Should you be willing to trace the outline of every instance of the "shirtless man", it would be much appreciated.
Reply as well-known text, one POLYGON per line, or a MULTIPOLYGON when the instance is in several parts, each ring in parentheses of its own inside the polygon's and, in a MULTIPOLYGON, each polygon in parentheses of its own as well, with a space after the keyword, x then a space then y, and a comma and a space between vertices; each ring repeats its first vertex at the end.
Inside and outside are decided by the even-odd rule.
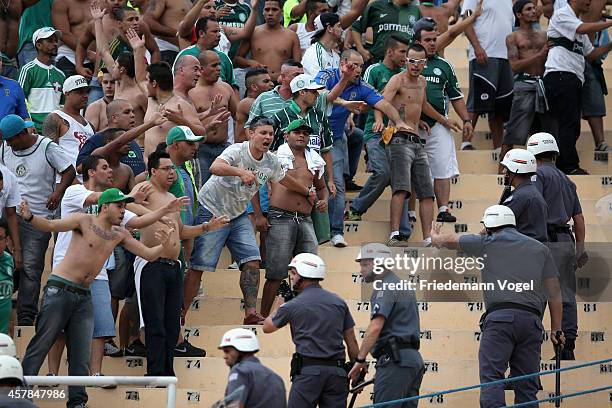
MULTIPOLYGON (((218 105, 223 108, 228 110, 235 119, 238 102, 238 98, 232 87, 226 83, 220 80, 220 57, 213 51, 204 50, 199 57, 201 68, 201 73, 197 85, 189 91, 188 95, 195 107, 198 113, 206 112, 211 106, 213 99, 216 95, 221 95, 221 99, 218 105)), ((226 143, 228 136, 228 124, 226 123, 206 134, 206 142, 214 144, 226 143)))
POLYGON ((172 65, 179 51, 179 46, 177 36, 178 27, 181 20, 192 7, 192 2, 189 0, 149 0, 144 13, 143 19, 149 26, 152 33, 156 36, 155 40, 160 50, 162 60, 172 65))
POLYGON ((423 17, 429 17, 434 19, 437 25, 439 34, 442 34, 448 30, 448 26, 449 18, 455 15, 458 8, 462 0, 451 0, 439 6, 435 6, 433 1, 428 0, 420 2, 419 8, 423 17))
POLYGON ((104 129, 108 126, 108 119, 106 113, 106 106, 114 100, 115 90, 115 82, 106 68, 102 68, 100 71, 102 79, 101 84, 104 97, 87 106, 84 117, 91 125, 95 132, 104 129))
MULTIPOLYGON (((37 375, 46 355, 62 330, 65 331, 69 362, 68 371, 71 376, 88 376, 90 351, 93 332, 93 316, 91 298, 89 287, 117 245, 121 244, 132 253, 152 261, 178 245, 168 237, 175 232, 171 228, 168 232, 161 230, 154 232, 163 244, 152 247, 147 247, 132 237, 128 230, 120 226, 124 216, 126 203, 134 200, 115 189, 108 189, 98 197, 99 214, 95 215, 85 214, 74 214, 65 218, 52 220, 36 216, 31 213, 27 202, 22 202, 20 214, 24 222, 30 222, 37 230, 49 232, 72 232, 70 243, 63 259, 53 270, 44 289, 44 301, 37 319, 36 333, 27 347, 22 366, 26 375, 37 375)), ((68 396, 68 406, 86 405, 87 397, 84 387, 69 387, 68 396)))
MULTIPOLYGON (((506 43, 509 61, 514 75, 514 95, 508 125, 502 143, 500 154, 500 160, 516 145, 525 146, 528 136, 543 129, 548 129, 552 120, 546 112, 546 103, 540 90, 543 89, 542 77, 545 70, 545 64, 550 46, 547 40, 546 32, 532 27, 538 20, 538 13, 534 1, 528 0, 518 0, 513 7, 516 19, 519 23, 519 29, 506 37, 506 43), (533 127, 539 124, 538 129, 533 127)), ((503 168, 500 163, 499 173, 503 168)))
MULTIPOLYGON (((434 192, 425 148, 418 134, 418 130, 422 111, 432 118, 442 116, 432 109, 427 102, 426 93, 426 80, 421 74, 427 61, 427 55, 425 49, 419 44, 413 44, 409 47, 407 55, 408 62, 406 71, 394 75, 384 88, 383 95, 398 111, 400 116, 410 128, 406 131, 397 131, 389 140, 383 135, 391 169, 391 180, 392 194, 390 206, 390 236, 387 246, 408 246, 408 241, 399 238, 399 229, 404 200, 410 196, 413 188, 419 200, 419 210, 425 246, 432 245, 429 231, 433 218, 433 204, 434 192)), ((382 123, 382 114, 375 110, 376 122, 382 123)))
MULTIPOLYGON (((139 302, 140 302, 145 329, 145 342, 147 346, 147 376, 174 376, 173 363, 173 351, 179 338, 182 294, 182 280, 180 264, 178 260, 181 250, 180 240, 191 239, 204 233, 213 231, 227 224, 230 220, 224 216, 216 217, 205 223, 192 226, 183 225, 179 212, 169 215, 175 226, 169 230, 166 239, 171 245, 166 244, 159 260, 153 262, 137 257, 134 264, 139 302), (159 298, 167 299, 164 304, 159 304, 159 298)), ((155 151, 148 157, 148 170, 150 178, 152 189, 145 206, 152 211, 164 206, 176 197, 167 191, 177 178, 170 155, 164 151, 155 151)), ((142 243, 146 245, 157 245, 160 241, 155 232, 156 228, 163 225, 158 223, 140 230, 142 243)))
MULTIPOLYGON (((125 193, 131 191, 135 184, 135 178, 133 172, 129 166, 119 161, 129 153, 129 144, 125 143, 119 149, 113 149, 113 151, 104 155, 113 174, 113 180, 112 187, 119 189, 125 193)), ((101 132, 103 138, 103 142, 105 145, 109 144, 125 133, 126 133, 123 129, 112 128, 101 132)), ((105 147, 102 147, 95 150, 93 154, 97 155, 105 147)))
POLYGON ((23 12, 23 3, 19 0, 6 3, 8 4, 0 9, 0 57, 4 56, 8 59, 3 62, 3 67, 0 71, 0 75, 16 80, 18 75, 17 50, 19 42, 19 30, 20 18, 23 12))
POLYGON ((264 92, 270 91, 274 85, 266 68, 256 68, 248 70, 245 76, 245 83, 247 91, 245 97, 239 102, 236 113, 236 124, 234 138, 234 143, 240 143, 246 141, 245 124, 248 118, 251 107, 258 96, 264 92))
MULTIPOLYGON (((90 2, 87 0, 55 0, 53 3, 51 16, 54 27, 62 32, 62 44, 58 50, 58 54, 56 58, 56 66, 65 73, 67 77, 76 74, 75 56, 78 40, 87 28, 88 23, 92 20, 90 9, 90 2)), ((90 62, 92 67, 96 55, 95 52, 87 51, 87 58, 90 62)))
MULTIPOLYGON (((261 315, 267 317, 282 280, 287 278, 287 266, 292 258, 299 253, 317 253, 318 243, 310 215, 313 207, 312 202, 302 195, 290 190, 278 183, 272 183, 268 221, 269 226, 266 239, 275 244, 266 246, 266 281, 264 286, 262 298, 261 315)), ((304 120, 296 119, 289 124, 286 130, 285 137, 287 142, 278 149, 277 155, 286 173, 294 177, 298 182, 307 187, 315 187, 317 194, 316 208, 323 212, 327 212, 328 191, 323 177, 325 162, 314 150, 306 150, 312 130, 304 120)))
POLYGON ((265 24, 257 26, 249 43, 246 41, 242 43, 234 60, 237 67, 249 68, 258 68, 263 66, 267 67, 273 81, 277 81, 281 66, 285 60, 292 59, 296 61, 301 61, 301 49, 299 39, 295 32, 283 27, 280 21, 282 14, 282 10, 279 0, 266 0, 264 7, 264 12, 265 24), (250 51, 252 55, 252 59, 247 59, 246 55, 250 51))

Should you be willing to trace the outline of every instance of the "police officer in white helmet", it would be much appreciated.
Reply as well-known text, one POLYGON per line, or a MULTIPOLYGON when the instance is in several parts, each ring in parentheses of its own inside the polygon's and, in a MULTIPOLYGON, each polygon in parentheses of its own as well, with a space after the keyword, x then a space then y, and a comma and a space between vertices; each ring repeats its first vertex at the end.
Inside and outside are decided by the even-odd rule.
POLYGON ((5 408, 28 408, 37 407, 30 400, 26 399, 27 394, 22 394, 26 391, 22 368, 18 360, 13 356, 2 354, 0 357, 0 407, 5 408))
POLYGON ((253 331, 242 328, 237 328, 228 331, 224 334, 218 348, 223 350, 225 363, 231 368, 225 393, 226 397, 243 385, 244 389, 240 402, 240 408, 286 408, 286 394, 284 384, 281 377, 268 368, 262 365, 260 361, 255 355, 259 350, 258 339, 253 331))
POLYGON ((0 355, 5 355, 7 356, 16 357, 16 348, 14 342, 11 337, 6 334, 2 333, 0 333, 0 355))
POLYGON ((532 179, 537 170, 536 160, 532 153, 524 149, 513 149, 508 151, 500 164, 503 168, 505 188, 499 203, 508 207, 513 211, 516 221, 516 227, 518 231, 541 242, 547 242, 546 222, 548 207, 541 194, 533 184, 532 179))
MULTIPOLYGON (((478 358, 481 384, 503 379, 510 366, 510 376, 539 373, 543 327, 542 320, 547 302, 549 310, 553 345, 566 341, 561 330, 562 308, 557 268, 549 250, 546 245, 517 231, 515 217, 511 209, 502 205, 495 205, 486 209, 482 221, 487 231, 486 235, 474 234, 441 234, 441 225, 433 224, 431 233, 433 246, 458 250, 482 263, 482 283, 492 286, 483 292, 486 311, 481 318, 481 334, 478 358)), ((537 376, 529 379, 513 383, 516 404, 537 400, 539 381, 537 376)), ((481 387, 480 407, 497 407, 506 406, 504 384, 481 387)))
MULTIPOLYGON (((360 272, 365 282, 374 284, 370 299, 371 311, 371 320, 367 329, 354 366, 348 376, 354 381, 359 378, 359 374, 367 371, 366 358, 369 352, 377 359, 374 387, 374 404, 419 395, 419 390, 425 370, 424 362, 419 352, 420 342, 420 321, 416 298, 414 291, 397 289, 402 280, 392 271, 393 259, 390 249, 385 244, 371 243, 362 247, 356 259, 360 266, 360 272), (390 289, 390 284, 396 285, 394 289, 390 289)), ((404 408, 417 407, 418 402, 414 401, 400 405, 404 408)))
POLYGON ((291 375, 292 383, 288 403, 288 408, 307 408, 314 407, 329 408, 346 407, 349 383, 347 375, 345 342, 349 358, 352 362, 357 355, 358 346, 354 330, 354 322, 346 302, 336 295, 322 288, 319 283, 325 278, 326 267, 324 261, 316 255, 302 252, 294 257, 288 267, 291 283, 298 296, 283 304, 275 300, 270 316, 265 321, 263 327, 264 333, 271 333, 288 324, 291 328, 292 339, 297 349, 291 363, 291 375))
POLYGON ((566 337, 566 343, 560 357, 564 360, 575 360, 574 351, 578 328, 576 300, 575 296, 576 288, 576 267, 581 268, 588 262, 588 256, 585 250, 585 222, 575 185, 568 176, 556 167, 555 161, 559 151, 556 140, 552 134, 541 132, 533 135, 528 139, 527 148, 535 157, 537 161, 537 177, 534 185, 542 194, 545 201, 548 205, 547 227, 549 246, 559 272, 563 301, 563 331, 566 337), (572 218, 574 227, 574 235, 568 223, 572 218))

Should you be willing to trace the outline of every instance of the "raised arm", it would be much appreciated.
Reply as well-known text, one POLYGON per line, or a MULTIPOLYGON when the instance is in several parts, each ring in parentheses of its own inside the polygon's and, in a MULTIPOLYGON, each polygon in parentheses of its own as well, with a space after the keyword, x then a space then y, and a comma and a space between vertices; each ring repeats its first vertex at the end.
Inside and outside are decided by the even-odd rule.
POLYGON ((224 26, 224 32, 228 39, 232 42, 245 40, 250 39, 253 33, 256 26, 257 20, 257 13, 259 0, 252 0, 250 5, 252 10, 245 24, 242 28, 238 28, 234 27, 224 26))
POLYGON ((20 215, 23 220, 32 224, 33 227, 38 230, 44 232, 66 232, 78 229, 80 228, 83 221, 88 215, 80 213, 70 215, 64 218, 51 220, 46 218, 33 215, 29 209, 29 205, 26 200, 22 200, 20 207, 20 215))
POLYGON ((145 47, 145 42, 144 35, 140 38, 136 31, 130 28, 126 33, 126 37, 132 49, 134 54, 135 76, 136 83, 144 95, 148 94, 146 83, 145 47))
POLYGON ((228 216, 223 216, 219 217, 214 217, 208 222, 193 226, 189 226, 182 224, 179 219, 180 225, 180 240, 192 239, 206 232, 213 231, 222 227, 228 224, 230 220, 228 216))
POLYGON ((165 26, 159 22, 160 18, 164 13, 166 6, 166 0, 149 0, 148 6, 143 17, 144 21, 148 24, 152 33, 159 36, 170 37, 176 37, 176 31, 171 27, 165 26))
POLYGON ((193 28, 200 16, 203 8, 210 0, 198 0, 193 6, 186 14, 179 24, 177 33, 180 38, 187 39, 191 40, 192 32, 193 28))
POLYGON ((86 28, 81 35, 78 40, 75 53, 75 65, 77 73, 89 79, 92 78, 93 73, 90 68, 85 68, 83 64, 86 56, 88 53, 88 48, 91 42, 95 40, 94 34, 95 30, 94 23, 93 21, 88 24, 86 28))
POLYGON ((151 63, 158 62, 161 60, 161 53, 157 44, 155 41, 153 36, 150 30, 148 25, 144 21, 140 21, 140 31, 144 37, 145 41, 145 47, 149 52, 151 56, 151 63))
POLYGON ((473 13, 466 17, 463 17, 460 21, 453 25, 448 27, 450 28, 438 37, 436 44, 436 49, 439 51, 443 50, 449 45, 462 33, 469 27, 471 27, 474 22, 482 13, 482 4, 483 0, 479 0, 476 8, 473 13))
POLYGON ((587 22, 580 24, 576 30, 576 34, 587 34, 596 33, 600 31, 605 30, 610 27, 612 27, 612 20, 604 20, 606 21, 594 22, 587 22))
POLYGON ((100 55, 105 65, 109 68, 114 65, 114 60, 109 50, 109 42, 104 32, 102 23, 102 19, 105 14, 105 10, 101 9, 97 3, 92 3, 91 8, 91 13, 94 20, 94 27, 96 42, 96 47, 97 51, 100 55))
POLYGON ((345 15, 340 17, 340 22, 343 30, 349 28, 355 20, 361 16, 364 10, 368 3, 368 0, 353 0, 352 3, 351 8, 345 15))
POLYGON ((177 245, 176 241, 169 238, 174 229, 172 228, 168 231, 160 229, 155 232, 155 237, 157 241, 163 243, 154 247, 148 247, 135 239, 132 236, 127 230, 123 230, 124 236, 122 243, 125 248, 132 253, 150 262, 154 261, 166 250, 170 251, 177 245))

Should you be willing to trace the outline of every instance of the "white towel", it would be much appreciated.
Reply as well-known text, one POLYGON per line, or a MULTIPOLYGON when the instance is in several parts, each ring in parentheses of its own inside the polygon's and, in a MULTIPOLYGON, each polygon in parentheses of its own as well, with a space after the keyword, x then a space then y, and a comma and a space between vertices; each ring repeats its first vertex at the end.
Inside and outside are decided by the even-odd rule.
POLYGON ((135 281, 135 285, 137 296, 139 310, 140 318, 140 329, 144 328, 144 322, 141 304, 140 285, 141 276, 142 270, 146 265, 148 261, 140 257, 136 256, 134 263, 135 281))
MULTIPOLYGON (((315 151, 306 147, 305 156, 309 170, 316 178, 318 173, 318 179, 323 176, 326 161, 315 151)), ((286 142, 277 149, 277 156, 284 170, 288 170, 293 169, 293 163, 295 159, 292 151, 286 142)))

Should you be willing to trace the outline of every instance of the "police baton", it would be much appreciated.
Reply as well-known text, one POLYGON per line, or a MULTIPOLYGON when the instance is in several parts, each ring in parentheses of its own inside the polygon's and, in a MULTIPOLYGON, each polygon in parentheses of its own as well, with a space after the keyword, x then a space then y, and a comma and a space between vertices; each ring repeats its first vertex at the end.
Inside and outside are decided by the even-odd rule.
POLYGON ((348 391, 353 394, 349 405, 348 408, 353 408, 354 405, 359 392, 365 387, 369 385, 374 383, 374 378, 371 379, 367 381, 364 381, 363 380, 365 376, 365 372, 363 370, 362 373, 357 381, 363 381, 355 386, 354 387, 348 391))
MULTIPOLYGON (((561 331, 556 331, 554 335, 556 339, 557 343, 555 346, 555 354, 556 370, 560 369, 561 355, 562 346, 560 340, 562 333, 561 331)), ((559 370, 555 374, 555 397, 558 397, 555 401, 555 408, 559 408, 561 403, 561 399, 559 397, 561 394, 560 388, 561 384, 561 374, 559 370)))

